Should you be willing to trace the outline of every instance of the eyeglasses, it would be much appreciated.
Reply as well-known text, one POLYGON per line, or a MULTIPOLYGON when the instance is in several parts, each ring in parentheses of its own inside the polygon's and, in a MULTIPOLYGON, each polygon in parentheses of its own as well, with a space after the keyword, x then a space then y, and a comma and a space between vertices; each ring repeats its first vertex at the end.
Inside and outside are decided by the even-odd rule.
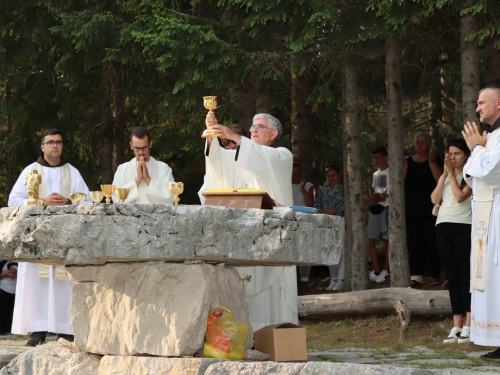
POLYGON ((135 152, 146 151, 150 149, 150 147, 149 146, 146 146, 142 147, 132 147, 132 150, 135 152))
POLYGON ((260 130, 264 129, 273 130, 278 130, 273 128, 272 128, 264 126, 265 125, 259 124, 255 124, 257 125, 252 125, 250 128, 250 132, 251 132, 256 129, 256 128, 260 130))
POLYGON ((51 141, 48 141, 42 144, 42 145, 46 145, 50 147, 53 147, 54 145, 58 147, 62 146, 63 142, 61 141, 55 141, 49 140, 51 141))

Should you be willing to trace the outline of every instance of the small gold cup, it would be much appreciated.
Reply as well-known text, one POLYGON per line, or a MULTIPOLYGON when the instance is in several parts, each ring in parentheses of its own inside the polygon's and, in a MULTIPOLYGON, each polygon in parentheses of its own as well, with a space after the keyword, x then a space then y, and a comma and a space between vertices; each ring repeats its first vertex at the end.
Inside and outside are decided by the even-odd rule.
POLYGON ((125 203, 126 198, 127 198, 130 191, 130 189, 122 188, 116 188, 117 195, 118 195, 120 199, 120 203, 123 204, 125 203))
POLYGON ((94 203, 99 203, 101 202, 104 195, 102 192, 103 191, 90 191, 90 195, 94 203))
MULTIPOLYGON (((204 103, 204 107, 209 110, 208 114, 214 114, 213 109, 217 109, 217 96, 205 96, 204 98, 203 96, 204 103)), ((210 127, 206 128, 208 129, 205 129, 201 137, 204 138, 210 138, 217 137, 223 135, 223 133, 219 133, 215 131, 210 129, 210 127)))
POLYGON ((101 186, 102 192, 106 198, 106 203, 109 204, 111 203, 111 196, 114 194, 116 186, 111 184, 104 184, 102 185, 101 186))
POLYGON ((175 206, 176 204, 177 206, 180 200, 180 199, 178 196, 183 193, 184 187, 183 183, 182 182, 179 182, 175 183, 169 183, 169 192, 175 196, 174 199, 175 206))
POLYGON ((72 193, 74 194, 70 194, 70 198, 77 203, 77 205, 87 197, 87 195, 83 193, 72 193))

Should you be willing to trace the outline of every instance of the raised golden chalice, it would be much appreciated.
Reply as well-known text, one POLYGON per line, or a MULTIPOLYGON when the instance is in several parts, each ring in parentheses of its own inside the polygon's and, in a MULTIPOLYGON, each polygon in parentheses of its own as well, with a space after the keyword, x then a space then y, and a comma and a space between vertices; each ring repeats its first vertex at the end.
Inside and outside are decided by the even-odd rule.
POLYGON ((178 205, 180 198, 177 196, 183 193, 184 187, 183 183, 182 182, 178 182, 176 183, 169 183, 169 192, 175 196, 174 199, 175 206, 176 205, 178 205))
POLYGON ((77 203, 77 205, 87 197, 87 195, 83 193, 78 193, 80 192, 76 193, 70 194, 70 198, 77 203))
MULTIPOLYGON (((204 103, 204 107, 209 110, 208 114, 214 114, 213 109, 217 109, 217 97, 215 96, 205 96, 204 98, 203 96, 204 103)), ((206 130, 205 129, 201 137, 204 138, 210 138, 217 137, 223 135, 223 133, 220 133, 213 130, 212 131, 208 125, 206 130)))
POLYGON ((102 192, 106 198, 106 203, 109 204, 111 203, 111 196, 114 194, 116 186, 111 184, 104 184, 102 185, 101 186, 102 192))
POLYGON ((124 188, 116 188, 117 195, 118 195, 120 199, 120 203, 123 204, 125 203, 126 198, 127 198, 130 191, 130 189, 124 188))
POLYGON ((90 191, 90 195, 94 203, 99 203, 101 202, 104 195, 102 192, 103 191, 90 191))

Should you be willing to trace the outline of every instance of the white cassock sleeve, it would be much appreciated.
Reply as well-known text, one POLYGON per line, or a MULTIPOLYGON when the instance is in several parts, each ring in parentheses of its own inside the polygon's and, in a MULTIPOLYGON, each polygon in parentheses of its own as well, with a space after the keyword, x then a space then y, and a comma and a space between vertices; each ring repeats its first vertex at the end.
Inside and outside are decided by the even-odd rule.
POLYGON ((32 164, 24 169, 13 187, 9 196, 8 205, 10 207, 16 207, 23 206, 25 202, 29 197, 26 186, 24 183, 25 178, 29 172, 33 169, 32 164))
POLYGON ((293 205, 293 195, 291 179, 293 167, 293 154, 287 149, 282 147, 276 148, 259 145, 246 137, 242 137, 238 153, 233 150, 225 150, 216 142, 212 142, 209 149, 207 144, 205 152, 206 158, 206 171, 208 188, 236 188, 245 187, 264 190, 275 200, 283 205, 293 205), (244 181, 246 175, 249 181, 244 181))
MULTIPOLYGON (((157 166, 158 176, 157 178, 151 178, 149 186, 144 180, 137 186, 134 179, 127 181, 126 174, 126 163, 119 166, 114 176, 113 184, 117 187, 131 189, 125 202, 126 203, 152 203, 173 204, 173 196, 169 191, 168 187, 171 182, 175 182, 171 169, 167 164, 151 160, 151 162, 155 162, 157 166)), ((120 202, 118 195, 115 193, 113 196, 113 202, 120 202)))
MULTIPOLYGON (((476 147, 471 156, 464 167, 464 175, 468 184, 470 182, 471 177, 479 179, 487 186, 492 189, 500 189, 500 134, 495 137, 493 146, 490 151, 483 147, 476 147)), ((488 139, 492 135, 488 134, 488 139)))
MULTIPOLYGON (((79 204, 89 203, 93 203, 90 194, 88 187, 85 182, 83 178, 77 169, 70 165, 71 175, 71 194, 79 192, 82 193, 86 194, 86 198, 79 204)), ((72 201, 75 205, 77 203, 73 201, 72 201)))

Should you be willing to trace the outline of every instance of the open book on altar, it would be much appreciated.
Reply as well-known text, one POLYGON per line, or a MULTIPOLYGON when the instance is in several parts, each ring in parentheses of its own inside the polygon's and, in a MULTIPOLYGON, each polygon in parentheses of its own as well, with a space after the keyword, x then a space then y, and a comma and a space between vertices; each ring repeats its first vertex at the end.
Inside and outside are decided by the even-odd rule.
POLYGON ((224 206, 234 208, 252 208, 271 209, 278 204, 263 190, 255 189, 242 188, 240 189, 208 189, 202 193, 205 198, 205 205, 220 206, 224 206))

